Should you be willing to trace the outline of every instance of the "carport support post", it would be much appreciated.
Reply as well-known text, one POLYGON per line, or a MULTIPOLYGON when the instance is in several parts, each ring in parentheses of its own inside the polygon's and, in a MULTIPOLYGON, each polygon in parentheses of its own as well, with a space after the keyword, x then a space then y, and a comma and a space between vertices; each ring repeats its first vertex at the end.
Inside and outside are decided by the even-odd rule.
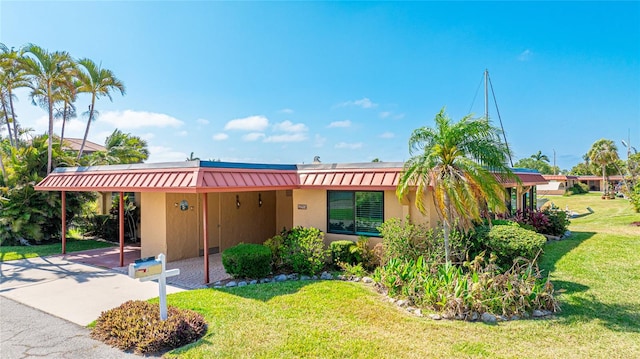
POLYGON ((124 192, 120 192, 119 195, 119 234, 120 254, 119 258, 120 260, 120 267, 124 267, 124 192))
POLYGON ((66 200, 66 193, 65 191, 61 191, 61 209, 62 227, 61 232, 62 246, 62 254, 66 254, 66 200))
POLYGON ((208 208, 207 193, 201 193, 202 201, 203 225, 203 230, 204 264, 204 283, 205 285, 209 283, 209 254, 208 231, 208 208))

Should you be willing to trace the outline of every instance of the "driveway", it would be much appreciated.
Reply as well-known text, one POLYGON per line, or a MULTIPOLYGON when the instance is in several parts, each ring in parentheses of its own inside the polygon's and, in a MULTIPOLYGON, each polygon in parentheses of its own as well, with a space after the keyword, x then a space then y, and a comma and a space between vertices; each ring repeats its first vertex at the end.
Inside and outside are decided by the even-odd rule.
MULTIPOLYGON (((152 281, 148 282, 141 282, 128 277, 127 275, 110 270, 68 261, 60 256, 52 256, 27 259, 5 262, 0 262, 0 300, 7 298, 80 325, 85 326, 97 319, 101 312, 118 306, 128 300, 144 300, 158 296, 158 284, 152 281)), ((185 290, 168 284, 167 289, 168 294, 185 290)), ((5 313, 2 316, 3 327, 5 313)))
POLYGON ((0 329, 0 355, 3 359, 34 358, 76 358, 133 359, 141 357, 133 354, 126 353, 90 338, 88 329, 24 305, 7 298, 0 297, 0 312, 2 313, 0 329))

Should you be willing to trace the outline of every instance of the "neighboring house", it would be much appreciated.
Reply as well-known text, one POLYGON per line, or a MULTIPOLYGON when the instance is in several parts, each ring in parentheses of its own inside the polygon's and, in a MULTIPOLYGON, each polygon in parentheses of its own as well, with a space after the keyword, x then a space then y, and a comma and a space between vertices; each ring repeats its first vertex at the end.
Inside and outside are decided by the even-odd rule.
MULTIPOLYGON (((373 245, 380 241, 377 227, 387 219, 409 217, 413 222, 435 226, 439 220, 431 198, 426 199, 426 215, 421 214, 413 204, 416 193, 413 189, 405 199, 398 200, 395 193, 404 163, 378 162, 374 163, 287 165, 190 161, 188 162, 101 166, 78 168, 58 168, 36 186, 36 190, 63 191, 136 192, 140 198, 141 220, 141 256, 146 257, 164 253, 169 261, 205 255, 205 264, 209 253, 217 253, 239 243, 262 243, 285 228, 289 229, 295 226, 316 227, 325 233, 326 243, 343 239, 357 240, 360 235, 371 237, 373 245)), ((547 182, 535 171, 515 169, 522 184, 504 183, 512 198, 509 204, 512 211, 524 208, 535 208, 536 185, 547 182)))
MULTIPOLYGON (((96 143, 87 140, 84 147, 83 151, 83 155, 87 155, 99 151, 106 151, 106 147, 96 143)), ((82 138, 64 138, 64 145, 65 149, 76 151, 79 151, 82 144, 82 138)))
MULTIPOLYGON (((603 181, 602 176, 590 175, 582 175, 578 177, 578 181, 587 185, 590 191, 603 191, 603 181)), ((609 184, 614 190, 618 187, 622 185, 624 180, 622 175, 618 175, 607 176, 607 180, 609 184)))
POLYGON ((573 187, 578 181, 578 176, 568 175, 543 175, 544 179, 549 183, 537 185, 537 193, 540 195, 563 195, 567 189, 573 187))

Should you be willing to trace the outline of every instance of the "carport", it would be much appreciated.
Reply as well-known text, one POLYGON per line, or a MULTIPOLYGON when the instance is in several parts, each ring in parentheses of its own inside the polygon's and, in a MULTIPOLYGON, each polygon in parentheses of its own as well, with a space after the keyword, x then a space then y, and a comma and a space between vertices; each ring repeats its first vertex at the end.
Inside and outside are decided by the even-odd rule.
POLYGON ((39 183, 35 188, 41 191, 60 191, 62 200, 62 253, 66 253, 66 192, 78 191, 116 192, 120 194, 119 217, 120 266, 124 266, 124 192, 135 192, 141 194, 141 244, 143 257, 165 252, 169 261, 200 256, 204 256, 204 284, 209 283, 209 254, 218 252, 238 242, 262 241, 276 234, 279 229, 292 226, 292 207, 291 190, 298 187, 299 180, 295 165, 249 164, 200 161, 189 162, 58 168, 39 183), (251 237, 255 232, 259 237, 251 237))

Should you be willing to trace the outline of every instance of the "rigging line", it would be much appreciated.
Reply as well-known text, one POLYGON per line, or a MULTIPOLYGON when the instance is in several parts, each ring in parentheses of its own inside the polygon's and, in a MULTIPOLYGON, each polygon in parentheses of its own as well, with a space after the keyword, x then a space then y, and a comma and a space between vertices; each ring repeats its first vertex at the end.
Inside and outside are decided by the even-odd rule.
POLYGON ((505 146, 507 147, 511 167, 513 167, 513 163, 510 150, 509 147, 506 137, 506 133, 504 129, 499 110, 497 102, 494 91, 490 77, 487 75, 488 80, 491 90, 492 95, 496 109, 497 116, 498 116, 503 136, 505 142, 505 146))
POLYGON ((469 109, 469 111, 467 111, 467 113, 471 113, 472 111, 472 109, 475 103, 475 101, 484 79, 484 73, 479 83, 475 94, 472 101, 471 105, 469 109))

